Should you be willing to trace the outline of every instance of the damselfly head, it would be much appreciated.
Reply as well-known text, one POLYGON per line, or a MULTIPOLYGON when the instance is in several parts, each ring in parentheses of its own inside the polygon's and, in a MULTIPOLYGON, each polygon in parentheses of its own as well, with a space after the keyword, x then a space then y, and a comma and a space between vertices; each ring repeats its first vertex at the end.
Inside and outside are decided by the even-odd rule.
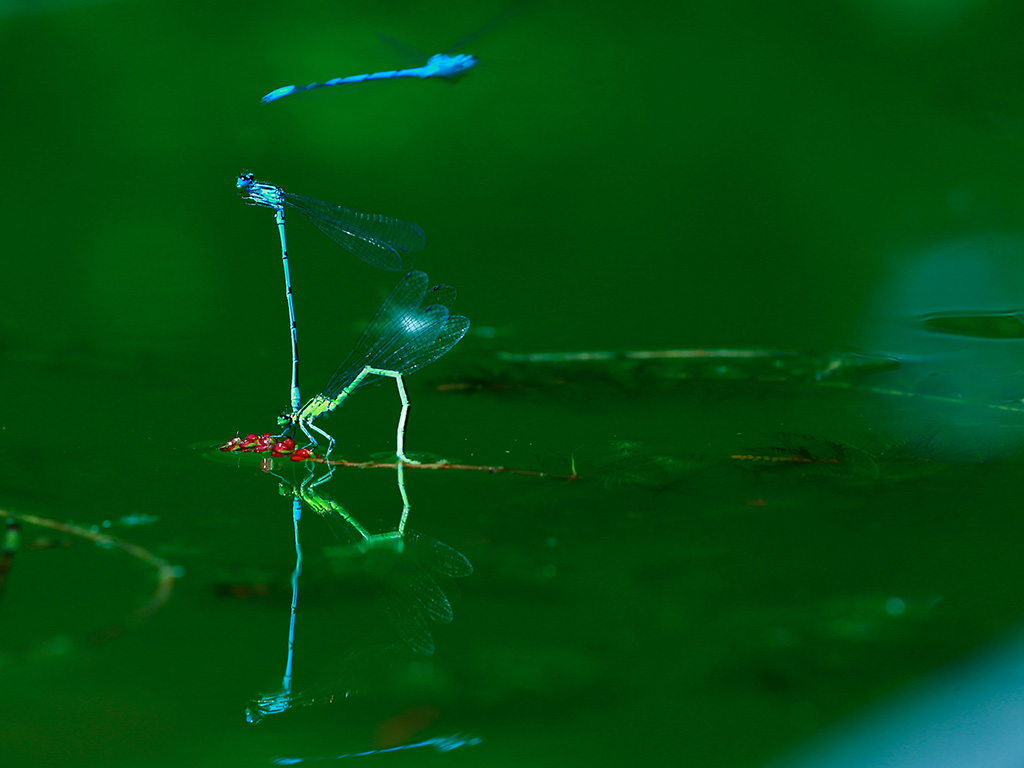
POLYGON ((236 189, 247 192, 255 182, 254 173, 246 171, 239 175, 236 180, 236 189))
POLYGON ((459 54, 453 55, 441 53, 433 55, 428 60, 426 69, 433 75, 448 78, 455 77, 476 64, 476 60, 471 54, 459 54))

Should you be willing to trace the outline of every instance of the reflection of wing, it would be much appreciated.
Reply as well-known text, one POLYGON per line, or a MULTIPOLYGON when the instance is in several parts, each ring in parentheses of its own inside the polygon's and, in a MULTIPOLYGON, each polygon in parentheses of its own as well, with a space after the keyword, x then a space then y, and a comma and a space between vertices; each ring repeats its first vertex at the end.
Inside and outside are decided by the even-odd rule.
POLYGON ((452 608, 446 595, 432 578, 424 572, 421 581, 409 586, 415 599, 429 619, 439 623, 450 623, 453 618, 452 608))
POLYGON ((408 532, 405 541, 409 567, 401 567, 401 578, 393 580, 386 591, 388 601, 387 612, 403 641, 415 652, 430 656, 434 651, 434 642, 427 620, 442 624, 450 623, 454 617, 449 597, 432 576, 463 577, 472 573, 472 566, 464 556, 445 544, 429 537, 415 532, 408 532))
POLYGON ((415 653, 428 656, 434 654, 435 646, 429 623, 448 624, 454 619, 450 597, 458 598, 458 591, 452 579, 470 575, 473 571, 472 565, 464 556, 447 545, 432 538, 407 529, 404 537, 388 534, 368 535, 353 545, 325 548, 324 553, 332 559, 332 566, 337 574, 363 581, 360 587, 367 586, 381 598, 390 621, 403 644, 415 653))
POLYGON ((459 552, 442 542, 417 534, 417 546, 422 566, 432 573, 445 575, 455 578, 467 577, 473 573, 473 568, 469 560, 459 552))
POLYGON ((403 582, 393 582, 387 590, 387 612, 403 640, 413 651, 426 655, 432 655, 434 651, 433 638, 428 626, 428 620, 444 624, 450 623, 454 617, 448 598, 430 575, 415 563, 415 568, 409 572, 403 582))
POLYGON ((390 600, 387 605, 387 613, 396 630, 403 640, 413 652, 423 655, 433 655, 435 648, 433 637, 427 625, 426 618, 416 605, 399 598, 390 600))

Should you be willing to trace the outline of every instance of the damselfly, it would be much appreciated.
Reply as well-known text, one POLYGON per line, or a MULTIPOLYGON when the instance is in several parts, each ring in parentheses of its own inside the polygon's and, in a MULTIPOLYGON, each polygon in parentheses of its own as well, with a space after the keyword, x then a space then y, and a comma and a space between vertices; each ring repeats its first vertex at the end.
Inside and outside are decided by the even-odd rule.
POLYGON ((425 64, 418 67, 346 76, 302 86, 290 85, 279 88, 267 94, 261 99, 261 103, 268 104, 290 95, 325 87, 376 80, 412 77, 423 79, 434 77, 453 79, 476 65, 477 59, 469 54, 455 54, 451 52, 473 39, 517 8, 513 6, 499 14, 470 34, 440 53, 430 56, 425 64))
POLYGON ((293 94, 336 85, 362 82, 371 80, 410 77, 424 78, 433 77, 453 78, 476 64, 476 60, 471 54, 460 54, 452 55, 441 53, 430 57, 425 65, 413 68, 385 71, 335 78, 322 82, 316 82, 303 86, 290 85, 276 89, 262 97, 261 103, 267 104, 293 94))
POLYGON ((466 317, 449 313, 456 296, 455 288, 447 285, 428 286, 428 276, 419 270, 406 274, 386 298, 350 353, 331 378, 323 391, 300 408, 279 418, 281 424, 299 428, 315 444, 314 431, 329 440, 326 455, 330 455, 335 439, 314 424, 315 420, 339 407, 358 387, 380 382, 385 376, 395 380, 402 406, 397 432, 397 456, 399 461, 412 464, 417 463, 406 456, 404 450, 404 430, 410 405, 402 378, 440 358, 459 342, 467 332, 470 322, 466 317))

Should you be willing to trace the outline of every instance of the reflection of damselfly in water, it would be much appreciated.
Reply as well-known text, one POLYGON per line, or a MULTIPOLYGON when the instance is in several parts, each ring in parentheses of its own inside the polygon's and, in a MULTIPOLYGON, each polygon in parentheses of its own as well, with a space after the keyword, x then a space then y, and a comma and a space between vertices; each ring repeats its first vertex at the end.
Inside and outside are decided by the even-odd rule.
POLYGON ((464 746, 474 746, 482 743, 482 739, 457 733, 451 735, 432 738, 418 742, 385 748, 375 749, 337 755, 300 758, 294 757, 277 757, 271 761, 276 765, 294 765, 305 762, 328 760, 339 760, 343 758, 381 754, 431 746, 438 752, 448 752, 464 746))
POLYGON ((404 431, 410 405, 402 378, 439 359, 462 339, 471 324, 466 317, 449 313, 456 296, 455 288, 447 285, 429 286, 427 275, 419 270, 406 274, 384 301, 352 350, 328 382, 323 391, 300 408, 279 418, 280 424, 298 428, 315 444, 314 431, 329 440, 325 456, 329 455, 335 443, 335 439, 315 425, 313 421, 338 407, 359 387, 378 383, 387 377, 395 380, 402 406, 397 432, 397 457, 400 462, 417 463, 406 456, 404 450, 404 431))
POLYGON ((386 612, 405 645, 416 653, 430 656, 434 651, 434 643, 428 621, 444 624, 452 622, 453 610, 445 589, 455 588, 450 580, 470 576, 474 568, 465 556, 446 544, 421 533, 406 529, 409 506, 403 483, 403 467, 400 462, 397 469, 404 510, 396 529, 373 534, 339 503, 321 495, 317 489, 330 479, 332 471, 315 481, 312 474, 298 487, 290 490, 307 507, 332 524, 342 523, 350 543, 324 549, 337 575, 345 577, 357 576, 359 583, 374 582, 386 604, 386 612))
POLYGON ((397 529, 373 534, 336 502, 321 496, 316 489, 330 478, 330 473, 315 482, 305 482, 295 491, 304 504, 331 522, 340 522, 358 537, 344 545, 324 549, 337 576, 364 584, 370 583, 384 604, 387 615, 405 646, 417 654, 430 655, 434 652, 434 642, 429 623, 449 624, 454 616, 447 591, 455 589, 452 580, 472 575, 473 567, 466 557, 451 547, 431 537, 405 528, 409 507, 403 484, 403 465, 399 462, 397 470, 403 501, 403 513, 397 529))
POLYGON ((282 494, 292 494, 294 502, 301 502, 320 516, 328 520, 341 521, 357 534, 363 545, 368 548, 379 542, 400 541, 404 535, 409 512, 409 502, 404 483, 404 468, 400 461, 397 465, 397 481, 403 504, 403 509, 397 526, 394 530, 376 534, 371 533, 339 503, 320 495, 317 489, 332 478, 334 471, 332 466, 321 478, 316 478, 312 466, 304 481, 296 487, 282 478, 281 490, 282 494))
POLYGON ((454 590, 453 579, 469 576, 474 569, 466 557, 447 545, 428 536, 406 529, 409 506, 403 483, 403 465, 398 463, 397 473, 403 504, 402 514, 396 528, 374 534, 336 501, 321 495, 318 489, 332 477, 333 467, 318 479, 312 466, 302 483, 295 483, 278 474, 280 493, 292 497, 295 532, 296 562, 292 577, 292 594, 285 673, 281 689, 260 695, 250 702, 246 715, 249 722, 257 722, 267 716, 283 712, 295 706, 306 706, 335 698, 330 690, 294 692, 292 674, 295 650, 296 611, 302 562, 298 525, 303 506, 326 521, 345 544, 324 549, 336 577, 361 586, 371 585, 402 642, 371 643, 379 649, 402 647, 420 655, 432 655, 435 645, 429 622, 449 624, 454 616, 448 592, 454 590))

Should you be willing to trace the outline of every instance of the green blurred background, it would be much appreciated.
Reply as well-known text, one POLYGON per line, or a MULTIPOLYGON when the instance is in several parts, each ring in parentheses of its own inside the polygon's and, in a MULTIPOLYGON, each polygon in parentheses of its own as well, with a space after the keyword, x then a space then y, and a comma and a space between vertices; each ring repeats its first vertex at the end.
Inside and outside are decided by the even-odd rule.
MULTIPOLYGON (((565 470, 574 447, 617 439, 666 446, 670 454, 723 456, 772 443, 778 430, 851 440, 882 427, 947 438, 943 474, 921 486, 772 484, 782 506, 762 512, 766 478, 703 477, 671 491, 553 485, 521 479, 413 475, 414 525, 465 553, 478 569, 439 644, 431 694, 453 713, 444 725, 484 737, 483 745, 442 755, 407 752, 406 761, 499 765, 621 764, 636 757, 748 766, 1011 625, 1023 614, 1005 585, 1020 577, 1014 471, 1021 416, 895 409, 881 399, 697 387, 683 391, 595 378, 568 390, 459 398, 428 387, 485 367, 495 352, 744 347, 890 355, 904 360, 902 388, 994 403, 1020 401, 1019 339, 934 336, 914 324, 924 313, 1014 311, 1024 300, 1020 148, 1024 135, 1022 7, 992 0, 633 4, 525 2, 465 46, 481 63, 458 83, 401 80, 318 90, 263 107, 258 98, 278 86, 423 63, 380 39, 381 33, 434 54, 509 8, 504 2, 0 2, 0 6, 0 175, 4 189, 0 507, 89 526, 137 513, 158 517, 155 525, 118 532, 186 569, 170 604, 146 623, 98 646, 83 639, 145 598, 152 584, 139 564, 87 547, 19 554, 0 611, 4 765, 260 765, 277 753, 336 754, 370 748, 345 711, 288 728, 245 725, 244 702, 279 679, 291 554, 289 508, 255 466, 208 463, 192 446, 268 429, 287 402, 288 340, 273 215, 241 204, 233 180, 244 169, 287 190, 421 223, 430 244, 415 266, 459 288, 458 308, 475 326, 453 354, 413 380, 409 446, 460 461, 565 470), (864 618, 897 592, 923 612, 942 598, 952 614, 887 635, 881 645, 834 628, 834 612, 864 618), (216 585, 255 579, 278 585, 267 601, 221 600, 216 585), (767 637, 789 621, 805 627, 805 645, 780 657, 767 637)), ((395 279, 346 255, 295 214, 289 232, 306 396, 318 391, 395 279)), ((347 458, 388 450, 396 404, 385 387, 325 423, 347 458)), ((358 472, 332 484, 350 511, 384 521, 395 513, 393 478, 358 472)), ((329 593, 313 600, 307 627, 346 615, 329 593)), ((419 701, 405 690, 395 709, 419 701)))

